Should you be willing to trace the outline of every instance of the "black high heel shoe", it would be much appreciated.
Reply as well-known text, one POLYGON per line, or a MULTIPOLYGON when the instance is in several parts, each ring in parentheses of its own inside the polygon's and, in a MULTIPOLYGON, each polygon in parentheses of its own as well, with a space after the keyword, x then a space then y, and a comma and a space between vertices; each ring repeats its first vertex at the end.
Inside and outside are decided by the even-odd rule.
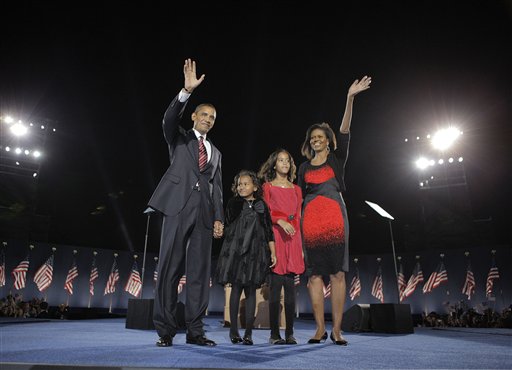
POLYGON ((327 332, 324 332, 324 333, 320 339, 313 338, 309 339, 307 343, 310 344, 317 344, 325 342, 328 336, 327 332))
POLYGON ((344 339, 339 340, 335 340, 334 335, 333 337, 333 332, 330 333, 330 338, 334 344, 343 346, 347 346, 348 344, 348 342, 344 339))

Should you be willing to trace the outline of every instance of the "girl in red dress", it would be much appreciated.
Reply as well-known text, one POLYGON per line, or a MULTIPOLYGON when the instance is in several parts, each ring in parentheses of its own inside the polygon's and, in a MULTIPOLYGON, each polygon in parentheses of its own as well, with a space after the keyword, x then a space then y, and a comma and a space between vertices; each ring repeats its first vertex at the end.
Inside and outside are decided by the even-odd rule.
POLYGON ((259 176, 264 182, 263 187, 263 197, 269 208, 274 232, 277 263, 272 270, 269 277, 270 286, 269 303, 269 315, 271 334, 269 342, 273 344, 298 344, 293 335, 293 326, 296 294, 294 281, 295 276, 303 273, 305 268, 300 227, 302 200, 302 192, 299 186, 292 184, 295 178, 296 168, 293 159, 288 151, 282 149, 278 149, 270 155, 259 171, 259 176), (284 288, 284 306, 286 323, 285 340, 281 337, 279 332, 280 300, 282 288, 284 288))

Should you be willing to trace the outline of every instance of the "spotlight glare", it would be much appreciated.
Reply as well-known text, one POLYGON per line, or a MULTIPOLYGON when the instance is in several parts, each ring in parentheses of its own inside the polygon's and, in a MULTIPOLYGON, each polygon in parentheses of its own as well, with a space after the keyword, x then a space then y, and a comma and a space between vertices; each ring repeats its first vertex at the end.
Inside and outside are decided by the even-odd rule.
POLYGON ((28 128, 19 121, 19 122, 10 127, 10 131, 16 136, 22 136, 26 134, 28 130, 28 128))
POLYGON ((408 138, 404 138, 406 139, 403 141, 408 142, 408 138))
POLYGON ((453 163, 454 160, 451 156, 448 160, 449 163, 453 163))
POLYGON ((418 168, 423 170, 424 169, 429 166, 429 162, 426 158, 422 157, 415 162, 415 163, 418 168))
POLYGON ((463 157, 459 157, 458 160, 459 162, 463 162, 463 157))
POLYGON ((14 123, 14 119, 10 116, 7 116, 4 118, 4 122, 8 124, 12 123, 13 121, 14 123))
POLYGON ((434 134, 432 141, 432 145, 439 150, 445 150, 450 147, 461 133, 457 128, 453 127, 448 127, 450 128, 440 130, 434 134))
POLYGON ((35 178, 38 176, 37 172, 34 172, 32 176, 35 178))
POLYGON ((16 154, 21 154, 22 153, 22 149, 20 148, 16 148, 15 151, 16 154))
POLYGON ((30 153, 30 151, 26 149, 24 152, 25 155, 29 155, 30 153))
POLYGON ((444 165, 444 159, 439 159, 438 162, 438 164, 442 165, 443 163, 444 165))
POLYGON ((33 153, 33 155, 36 159, 37 158, 41 156, 41 152, 40 152, 37 150, 36 149, 33 153))
POLYGON ((8 146, 6 146, 5 149, 6 152, 10 152, 11 148, 8 146))

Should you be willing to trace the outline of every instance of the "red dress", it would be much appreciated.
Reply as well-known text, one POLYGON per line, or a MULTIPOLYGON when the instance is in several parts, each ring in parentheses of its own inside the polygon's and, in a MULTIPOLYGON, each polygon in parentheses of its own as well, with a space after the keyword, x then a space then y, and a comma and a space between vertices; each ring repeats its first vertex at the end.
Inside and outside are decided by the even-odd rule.
POLYGON ((284 188, 277 186, 273 186, 270 182, 263 183, 263 197, 269 208, 272 221, 275 240, 275 245, 277 261, 277 265, 273 268, 273 272, 280 275, 291 274, 303 274, 305 267, 302 251, 302 239, 300 229, 301 212, 302 202, 302 193, 301 188, 296 185, 292 188, 284 188), (287 221, 294 227, 296 231, 295 235, 288 235, 276 222, 281 219, 287 221))

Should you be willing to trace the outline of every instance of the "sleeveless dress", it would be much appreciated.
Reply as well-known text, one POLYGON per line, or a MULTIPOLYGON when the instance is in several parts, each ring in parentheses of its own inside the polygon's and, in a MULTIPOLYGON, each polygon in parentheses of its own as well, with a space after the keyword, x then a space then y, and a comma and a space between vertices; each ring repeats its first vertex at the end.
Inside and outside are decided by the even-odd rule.
POLYGON ((259 287, 264 283, 269 272, 271 263, 270 258, 269 242, 274 240, 268 208, 263 199, 258 198, 251 203, 238 196, 230 199, 226 208, 226 223, 225 236, 219 256, 216 269, 215 280, 222 285, 229 283, 243 285, 255 285, 259 287))
POLYGON ((308 162, 304 162, 301 166, 300 172, 303 176, 300 180, 306 191, 304 197, 302 226, 303 240, 306 253, 308 275, 320 275, 324 276, 342 271, 347 272, 349 265, 348 240, 348 221, 346 207, 340 191, 340 186, 333 168, 333 161, 326 161, 323 165, 315 166, 308 162))

